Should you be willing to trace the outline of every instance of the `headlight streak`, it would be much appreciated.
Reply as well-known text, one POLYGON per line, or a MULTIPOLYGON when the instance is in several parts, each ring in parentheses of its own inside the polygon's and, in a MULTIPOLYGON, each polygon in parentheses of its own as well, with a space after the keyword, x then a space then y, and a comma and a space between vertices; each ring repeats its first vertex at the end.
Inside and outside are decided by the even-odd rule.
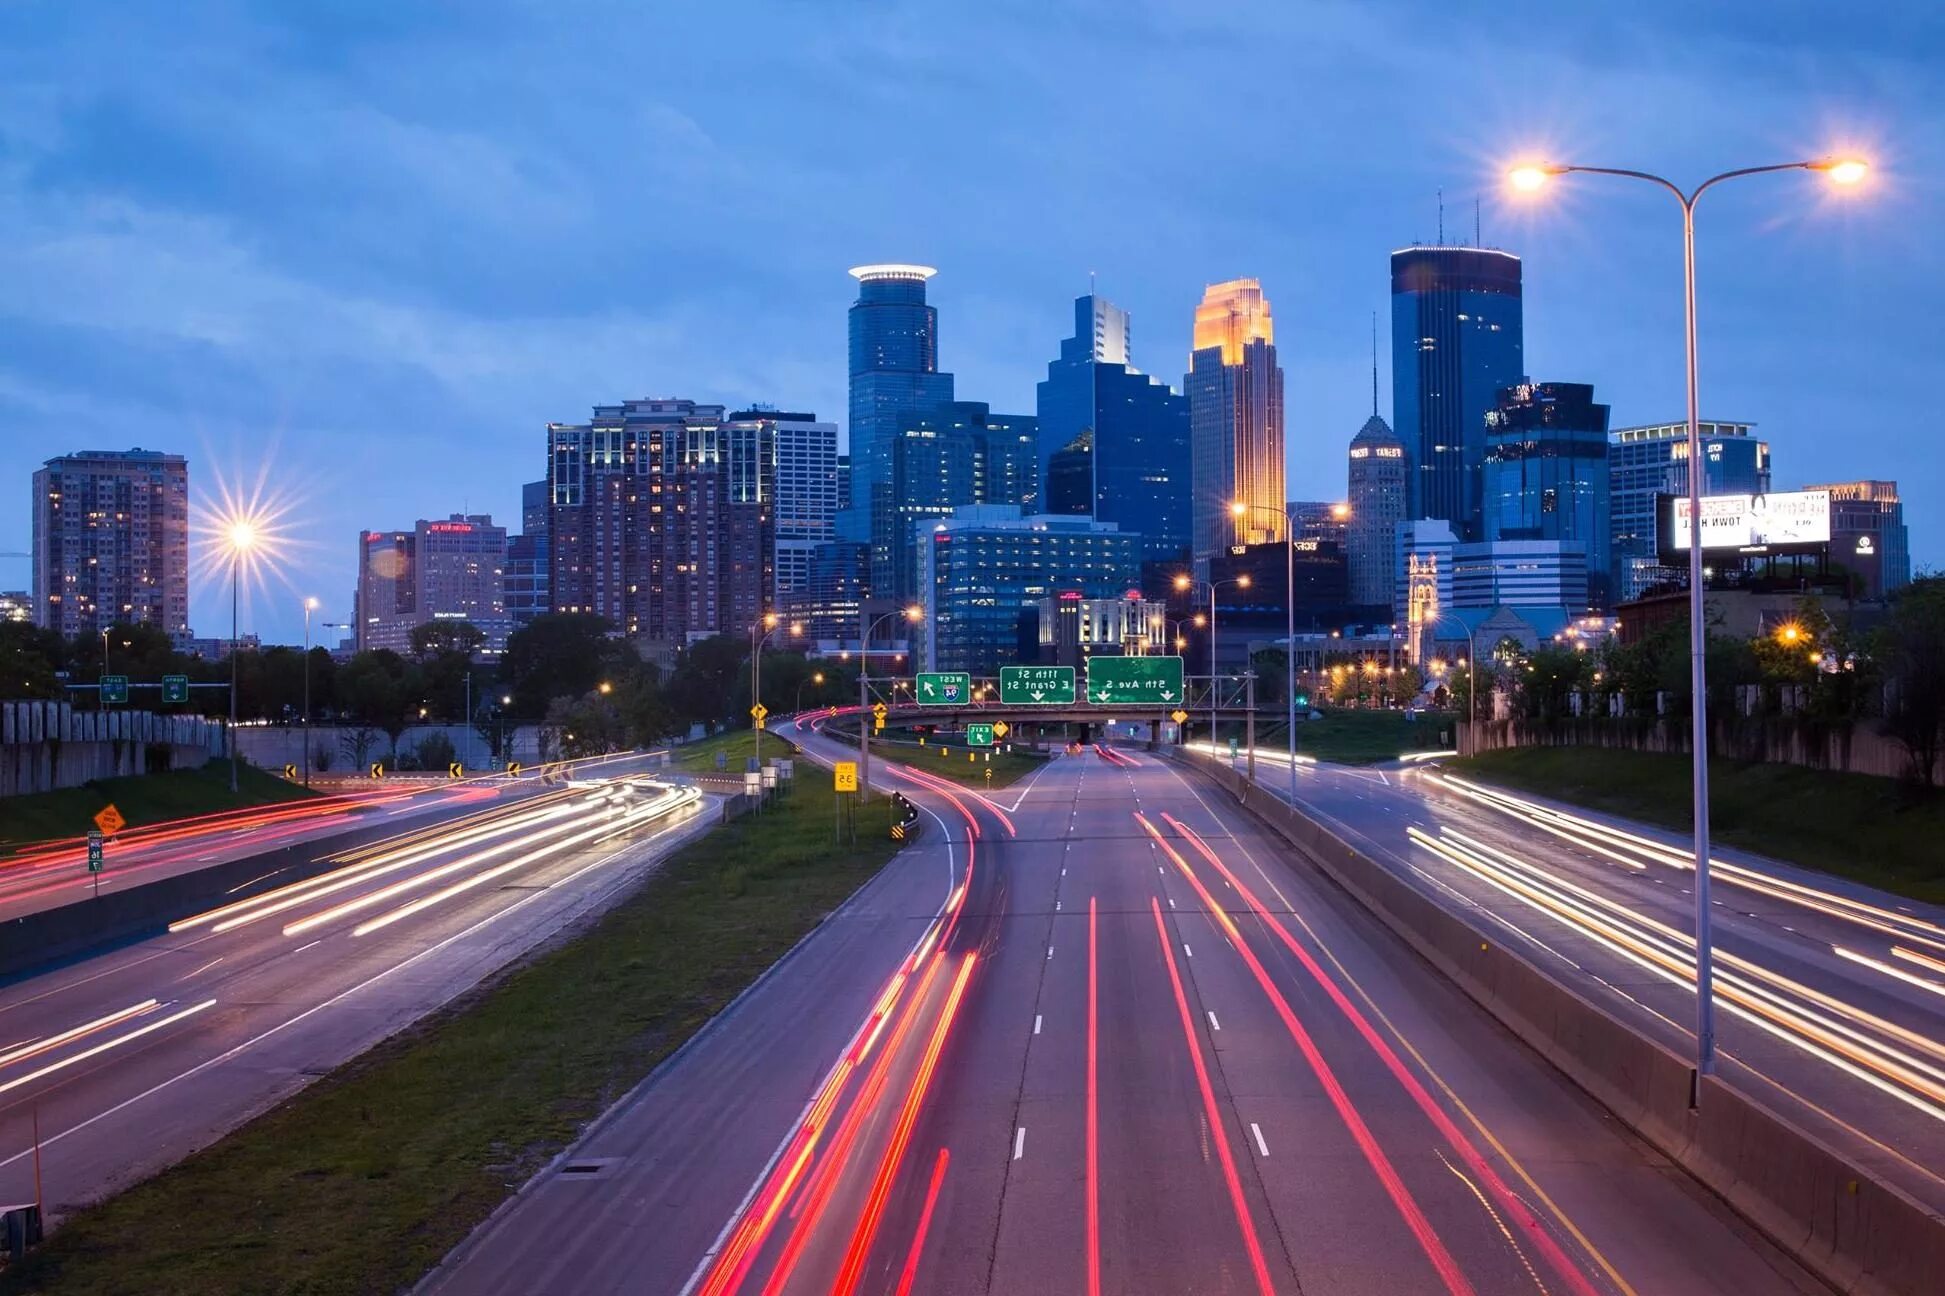
MULTIPOLYGON (((1717 996, 1727 1010, 1760 1029, 1932 1117, 1945 1122, 1945 1072, 1751 982, 1737 972, 1748 973, 1938 1056, 1945 1053, 1937 1043, 1734 956, 1718 952, 1717 996), (1864 1046, 1851 1048, 1845 1038, 1864 1046)), ((1434 838, 1412 826, 1407 834, 1417 844, 1507 894, 1534 906, 1657 978, 1693 990, 1692 938, 1448 829, 1444 838, 1434 838), (1593 911, 1596 906, 1621 916, 1612 920, 1593 911)))
MULTIPOLYGON (((1711 875, 1718 880, 1749 889, 1873 929, 1945 951, 1945 928, 1929 921, 1711 857, 1711 875)), ((1523 800, 1451 775, 1441 775, 1439 781, 1458 790, 1463 797, 1486 804, 1569 841, 1593 848, 1577 831, 1616 844, 1672 867, 1693 871, 1693 859, 1662 842, 1523 800)))
POLYGON ((214 1006, 216 999, 210 999, 146 1024, 134 1030, 110 1039, 19 1077, 0 1084, 0 1095, 11 1091, 150 1034, 214 1006))
POLYGON ((45 1038, 26 1041, 0 1054, 0 1069, 51 1052, 68 1043, 150 1012, 159 1006, 158 1000, 151 998, 45 1038))
MULTIPOLYGON (((1871 968, 1885 975, 1938 995, 1945 996, 1945 985, 1916 975, 1843 947, 1833 946, 1833 952, 1838 956, 1871 968)), ((1894 949, 1892 953, 1909 955, 1910 951, 1894 949)))

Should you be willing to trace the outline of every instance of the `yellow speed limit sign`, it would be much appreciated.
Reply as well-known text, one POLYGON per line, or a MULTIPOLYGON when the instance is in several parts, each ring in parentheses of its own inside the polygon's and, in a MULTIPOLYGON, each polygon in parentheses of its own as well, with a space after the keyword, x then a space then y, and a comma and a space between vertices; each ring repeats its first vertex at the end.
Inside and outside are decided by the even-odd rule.
POLYGON ((834 790, 838 792, 858 792, 858 766, 856 762, 842 761, 834 764, 834 790))

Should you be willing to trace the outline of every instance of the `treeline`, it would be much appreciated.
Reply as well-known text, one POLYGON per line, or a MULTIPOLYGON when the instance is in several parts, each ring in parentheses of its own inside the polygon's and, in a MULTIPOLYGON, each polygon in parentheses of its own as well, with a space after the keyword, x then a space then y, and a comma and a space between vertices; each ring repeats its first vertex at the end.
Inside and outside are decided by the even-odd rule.
MULTIPOLYGON (((728 635, 703 640, 682 651, 670 671, 642 659, 600 618, 582 613, 542 616, 514 633, 498 661, 475 661, 485 636, 468 622, 440 621, 415 628, 409 652, 366 650, 340 663, 321 647, 309 652, 310 715, 315 723, 340 723, 377 730, 393 741, 412 724, 473 724, 490 738, 514 723, 543 723, 554 754, 571 757, 660 742, 700 724, 708 729, 747 723, 752 703, 748 637, 728 635)), ((0 623, 0 699, 66 700, 87 708, 97 704, 93 690, 69 691, 67 684, 93 684, 104 671, 101 635, 67 637, 23 623, 0 623)), ((132 708, 228 716, 231 663, 179 654, 161 631, 143 625, 116 625, 107 636, 108 665, 135 684, 158 684, 165 675, 186 675, 192 683, 224 686, 192 689, 188 706, 163 707, 158 689, 131 693, 132 708)), ((237 716, 245 722, 297 723, 304 715, 306 656, 299 647, 244 648, 236 656, 237 716)), ((855 699, 856 675, 850 664, 813 661, 796 653, 765 648, 761 700, 775 713, 855 699)))

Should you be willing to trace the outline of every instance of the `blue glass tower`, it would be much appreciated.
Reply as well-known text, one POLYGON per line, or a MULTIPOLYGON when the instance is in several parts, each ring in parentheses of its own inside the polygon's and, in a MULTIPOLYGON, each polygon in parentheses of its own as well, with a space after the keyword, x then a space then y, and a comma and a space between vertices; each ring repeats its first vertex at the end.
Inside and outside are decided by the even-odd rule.
POLYGON ((953 399, 953 375, 937 371, 937 311, 926 302, 926 282, 936 271, 926 266, 882 264, 854 267, 849 273, 859 280, 859 296, 849 310, 849 445, 851 484, 848 506, 838 521, 839 534, 849 540, 868 541, 873 531, 873 495, 883 500, 891 476, 892 442, 914 411, 922 413, 953 399))
POLYGON ((1406 446, 1410 466, 1409 501, 1410 518, 1447 520, 1462 539, 1479 539, 1484 533, 1482 469, 1486 453, 1486 414, 1493 409, 1499 392, 1520 382, 1523 372, 1521 261, 1503 250, 1459 247, 1413 247, 1391 255, 1394 410, 1393 427, 1406 446))
POLYGON ((1039 506, 1046 512, 1085 513, 1142 536, 1144 559, 1176 559, 1189 543, 1191 497, 1188 404, 1185 397, 1131 365, 1129 316, 1099 295, 1090 294, 1075 299, 1075 335, 1061 342, 1060 357, 1048 364, 1047 378, 1037 385, 1039 506), (1077 480, 1082 468, 1091 475, 1091 482, 1077 480), (1055 467, 1060 468, 1056 502, 1055 467))
POLYGON ((1484 540, 1572 540, 1584 544, 1591 602, 1596 606, 1607 606, 1610 528, 1609 407, 1595 402, 1591 385, 1566 383, 1522 383, 1501 391, 1495 408, 1486 415, 1486 451, 1483 472, 1484 540))

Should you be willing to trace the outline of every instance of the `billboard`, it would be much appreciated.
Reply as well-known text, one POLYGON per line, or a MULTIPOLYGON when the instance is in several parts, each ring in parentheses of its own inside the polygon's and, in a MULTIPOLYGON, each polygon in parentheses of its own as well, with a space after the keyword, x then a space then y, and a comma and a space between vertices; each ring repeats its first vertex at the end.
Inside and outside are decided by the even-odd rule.
MULTIPOLYGON (((1827 490, 1707 496, 1701 500, 1702 547, 1705 552, 1718 551, 1769 553, 1820 548, 1830 541, 1830 499, 1827 490)), ((1684 497, 1664 497, 1664 552, 1686 553, 1692 543, 1688 499, 1684 497)))

